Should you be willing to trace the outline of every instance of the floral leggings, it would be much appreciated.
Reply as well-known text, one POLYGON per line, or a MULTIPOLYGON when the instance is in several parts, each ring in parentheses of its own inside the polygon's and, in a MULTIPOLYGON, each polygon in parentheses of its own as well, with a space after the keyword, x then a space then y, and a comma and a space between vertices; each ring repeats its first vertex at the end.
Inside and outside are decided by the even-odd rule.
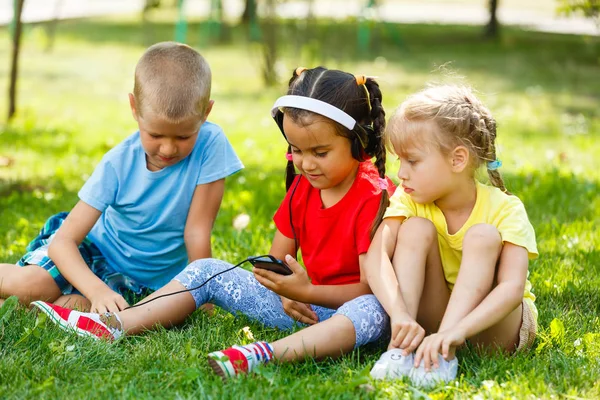
MULTIPOLYGON (((200 288, 191 292, 195 300, 197 308, 206 303, 212 303, 235 315, 242 314, 267 326, 274 327, 284 330, 290 330, 299 323, 295 321, 285 313, 279 295, 268 289, 258 282, 252 273, 242 268, 235 268, 216 277, 200 288)), ((335 315, 343 315, 350 319, 354 326, 356 334, 355 348, 377 340, 389 331, 389 319, 385 311, 374 295, 364 295, 347 302, 336 310, 314 305, 311 306, 321 322, 335 315)), ((216 274, 234 266, 218 259, 201 259, 190 264, 180 273, 174 279, 188 289, 198 286, 216 274)))

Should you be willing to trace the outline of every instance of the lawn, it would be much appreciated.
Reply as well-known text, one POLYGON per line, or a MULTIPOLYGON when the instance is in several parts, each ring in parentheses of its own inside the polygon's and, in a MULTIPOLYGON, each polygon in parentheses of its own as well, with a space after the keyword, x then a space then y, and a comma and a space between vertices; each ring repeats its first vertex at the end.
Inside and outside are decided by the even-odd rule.
MULTIPOLYGON (((284 334, 219 311, 212 317, 196 312, 182 327, 131 337, 116 344, 98 343, 70 336, 24 309, 0 309, 0 398, 385 398, 410 397, 545 398, 600 398, 600 199, 600 39, 507 30, 499 41, 485 42, 475 27, 407 25, 375 27, 370 51, 355 50, 356 27, 351 23, 332 26, 324 22, 308 28, 289 22, 281 32, 280 86, 265 89, 260 76, 260 53, 257 45, 244 43, 240 30, 231 31, 233 43, 208 45, 201 37, 202 27, 193 22, 189 28, 190 44, 197 46, 212 64, 215 107, 210 119, 222 126, 247 168, 230 179, 214 231, 213 255, 232 262, 268 251, 274 228, 271 217, 284 194, 285 143, 269 115, 270 104, 285 91, 285 82, 294 67, 323 65, 379 77, 388 115, 410 93, 433 81, 473 84, 499 122, 499 152, 507 187, 524 201, 537 234, 540 258, 530 264, 530 276, 540 313, 540 334, 531 353, 509 356, 480 357, 469 347, 460 351, 459 379, 424 392, 404 382, 370 381, 368 372, 382 349, 372 345, 337 360, 268 366, 247 377, 223 384, 207 365, 205 353, 248 340, 241 328, 249 326, 255 338, 272 341, 284 334), (237 232, 231 221, 243 212, 252 218, 246 229, 237 232)), ((9 160, 11 165, 0 167, 0 262, 15 262, 50 214, 70 209, 77 200, 77 192, 103 154, 136 129, 128 108, 127 93, 131 90, 134 65, 148 41, 173 39, 173 25, 160 21, 144 34, 137 19, 99 19, 61 23, 53 51, 45 52, 45 30, 29 26, 24 37, 19 86, 19 116, 9 125, 0 128, 0 156, 9 160)), ((7 29, 0 30, 0 59, 9 60, 10 50, 7 29)), ((7 82, 8 62, 0 63, 0 81, 7 82)), ((395 176, 398 162, 389 160, 389 176, 395 176)), ((0 112, 7 109, 5 97, 0 100, 0 112)))

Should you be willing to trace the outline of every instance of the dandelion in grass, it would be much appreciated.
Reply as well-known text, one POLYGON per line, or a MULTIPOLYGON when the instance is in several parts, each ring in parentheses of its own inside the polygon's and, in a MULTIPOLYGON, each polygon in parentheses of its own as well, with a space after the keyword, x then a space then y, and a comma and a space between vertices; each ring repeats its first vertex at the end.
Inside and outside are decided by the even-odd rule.
POLYGON ((249 326, 246 326, 242 328, 242 333, 243 333, 245 338, 251 341, 254 341, 255 339, 251 330, 249 326))
POLYGON ((250 217, 248 214, 242 213, 235 217, 233 221, 233 227, 238 231, 240 231, 244 229, 248 226, 250 221, 250 217))

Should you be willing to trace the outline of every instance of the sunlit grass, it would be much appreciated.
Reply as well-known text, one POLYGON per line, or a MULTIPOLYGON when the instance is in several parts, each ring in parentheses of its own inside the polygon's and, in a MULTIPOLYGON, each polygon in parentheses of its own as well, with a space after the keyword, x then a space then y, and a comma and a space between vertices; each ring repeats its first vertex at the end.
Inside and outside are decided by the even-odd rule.
MULTIPOLYGON (((0 398, 56 397, 347 398, 443 397, 600 397, 600 250, 600 164, 598 160, 600 124, 600 45, 596 39, 507 31, 499 42, 481 42, 476 28, 399 26, 400 45, 384 29, 373 31, 378 44, 367 54, 356 53, 352 23, 334 28, 321 24, 310 35, 322 39, 309 50, 286 40, 279 66, 282 84, 265 90, 259 73, 260 55, 256 46, 243 44, 235 30, 236 44, 200 48, 212 65, 214 110, 209 119, 223 127, 247 168, 230 179, 213 237, 213 255, 233 262, 268 251, 274 228, 271 218, 284 194, 285 143, 269 115, 270 104, 285 91, 287 76, 297 65, 312 66, 320 64, 379 77, 388 116, 407 95, 432 81, 467 83, 476 87, 499 121, 498 140, 502 169, 509 189, 524 201, 538 237, 540 258, 532 263, 530 272, 540 314, 540 334, 533 352, 515 356, 480 357, 471 349, 462 350, 458 381, 423 394, 405 382, 372 382, 367 374, 381 349, 371 345, 336 361, 264 367, 259 373, 224 385, 207 367, 205 353, 245 340, 241 329, 248 324, 256 338, 274 340, 283 334, 219 312, 212 319, 196 312, 182 328, 158 331, 126 340, 114 346, 70 337, 24 310, 0 311, 0 398), (250 216, 250 224, 240 232, 233 228, 233 219, 243 212, 250 216)), ((0 262, 16 262, 49 214, 70 209, 77 200, 77 191, 105 152, 136 129, 128 107, 127 92, 131 89, 134 64, 146 45, 137 22, 96 20, 60 24, 54 51, 46 54, 43 31, 38 26, 25 31, 19 85, 19 115, 12 125, 0 130, 0 157, 8 157, 13 163, 0 169, 0 262)), ((156 40, 172 39, 172 26, 158 23, 151 36, 156 40)), ((0 58, 9 60, 8 35, 0 29, 0 58)), ((200 44, 200 26, 190 25, 190 43, 200 44)), ((0 78, 7 81, 8 63, 1 63, 0 78)), ((390 159, 389 174, 394 176, 398 165, 390 159)), ((0 98, 0 112, 6 110, 6 99, 0 98)), ((297 29, 292 23, 284 39, 297 29)))

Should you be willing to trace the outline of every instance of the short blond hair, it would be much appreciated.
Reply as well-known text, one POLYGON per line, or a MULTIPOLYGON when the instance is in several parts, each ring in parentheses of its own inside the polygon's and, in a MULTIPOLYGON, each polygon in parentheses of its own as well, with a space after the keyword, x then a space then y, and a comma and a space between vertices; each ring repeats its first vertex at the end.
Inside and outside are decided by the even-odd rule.
MULTIPOLYGON (((464 86, 443 85, 431 87, 409 96, 391 116, 386 132, 387 139, 392 151, 401 155, 405 148, 416 145, 433 145, 446 154, 459 145, 465 146, 472 155, 472 164, 474 168, 496 160, 496 122, 490 111, 475 95, 471 88, 464 86), (423 135, 423 123, 432 124, 431 135, 423 135)), ((506 192, 505 186, 501 176, 496 169, 487 169, 490 181, 493 185, 506 192)))
POLYGON ((145 112, 149 112, 173 122, 177 122, 193 116, 204 117, 210 100, 211 84, 211 70, 205 59, 195 50, 184 44, 173 42, 160 42, 149 47, 144 53, 136 65, 134 87, 133 91, 136 107, 136 111, 140 116, 145 112))

